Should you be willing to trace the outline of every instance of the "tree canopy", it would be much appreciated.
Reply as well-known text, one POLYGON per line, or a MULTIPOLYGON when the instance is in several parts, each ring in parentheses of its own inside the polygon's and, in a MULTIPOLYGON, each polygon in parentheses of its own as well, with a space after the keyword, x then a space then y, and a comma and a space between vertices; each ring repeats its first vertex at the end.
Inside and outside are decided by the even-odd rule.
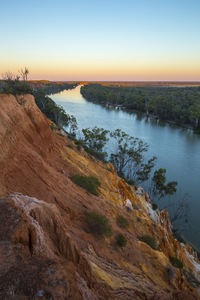
POLYGON ((184 87, 173 87, 149 86, 131 87, 105 86, 98 84, 89 84, 81 87, 81 93, 86 100, 108 106, 119 106, 130 111, 135 111, 144 113, 148 116, 152 116, 179 125, 189 126, 195 129, 199 127, 200 109, 200 86, 192 87, 188 86, 184 87))

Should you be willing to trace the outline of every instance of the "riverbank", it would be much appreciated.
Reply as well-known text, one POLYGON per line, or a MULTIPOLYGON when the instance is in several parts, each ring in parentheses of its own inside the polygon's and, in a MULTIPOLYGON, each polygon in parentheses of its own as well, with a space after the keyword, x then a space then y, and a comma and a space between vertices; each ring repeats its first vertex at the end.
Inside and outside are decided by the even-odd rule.
POLYGON ((84 85, 87 84, 99 84, 104 86, 123 87, 198 87, 200 86, 200 82, 198 81, 84 81, 80 83, 84 85))
MULTIPOLYGON (((194 130, 193 126, 190 124, 181 124, 174 122, 176 121, 170 120, 164 120, 159 118, 159 117, 152 114, 143 113, 135 110, 129 110, 123 107, 112 107, 115 109, 119 109, 131 114, 135 114, 134 113, 138 114, 142 117, 148 119, 157 120, 157 122, 165 123, 170 125, 173 126, 179 127, 191 130, 193 133, 197 133, 194 130)), ((198 133, 199 135, 200 133, 200 132, 198 133)))
POLYGON ((117 109, 121 109, 129 113, 133 112, 140 113, 148 117, 154 118, 172 125, 179 126, 189 129, 194 130, 198 132, 200 115, 200 104, 199 100, 200 88, 199 86, 174 86, 176 87, 168 86, 106 86, 99 84, 89 84, 81 87, 81 95, 88 101, 105 106, 105 107, 117 109))

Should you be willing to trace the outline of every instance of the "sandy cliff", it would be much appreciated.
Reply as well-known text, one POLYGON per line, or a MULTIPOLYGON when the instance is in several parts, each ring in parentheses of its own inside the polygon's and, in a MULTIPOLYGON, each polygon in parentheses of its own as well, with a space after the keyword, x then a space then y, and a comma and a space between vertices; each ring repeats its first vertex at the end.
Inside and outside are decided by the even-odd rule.
POLYGON ((166 211, 158 212, 153 211, 150 203, 146 202, 142 196, 136 197, 134 189, 117 176, 112 166, 101 163, 90 157, 82 150, 78 150, 75 144, 66 137, 60 135, 50 129, 50 123, 37 107, 32 96, 24 95, 16 97, 9 95, 0 95, 0 163, 1 167, 0 182, 0 299, 95 299, 200 299, 200 265, 192 249, 187 245, 182 245, 174 239, 171 230, 171 225, 166 211), (106 238, 98 239, 86 231, 84 218, 85 214, 93 209, 108 217, 114 230, 112 236, 106 238), (76 174, 88 175, 97 177, 101 183, 99 198, 76 185, 70 180, 70 176, 76 174), (138 238, 145 235, 154 236, 158 243, 160 250, 154 250, 138 238), (121 249, 115 245, 115 236, 121 232, 127 239, 127 246, 121 249), (120 228, 116 222, 116 218, 119 214, 125 217, 131 225, 126 229, 120 228), (171 264, 169 257, 178 257, 183 263, 183 269, 179 270, 171 264), (128 198, 132 201, 133 211, 127 212, 122 204, 123 199, 128 198))

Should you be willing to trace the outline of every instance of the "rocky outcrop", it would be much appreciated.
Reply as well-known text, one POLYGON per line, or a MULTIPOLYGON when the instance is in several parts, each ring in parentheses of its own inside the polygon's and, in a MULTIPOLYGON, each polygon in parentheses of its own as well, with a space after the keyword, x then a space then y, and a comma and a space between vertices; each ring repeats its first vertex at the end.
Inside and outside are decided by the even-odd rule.
POLYGON ((4 225, 0 226, 0 299, 124 299, 199 299, 200 277, 200 265, 194 251, 187 245, 181 245, 173 236, 167 211, 153 211, 150 202, 146 201, 145 197, 136 195, 134 189, 119 178, 111 165, 102 163, 89 156, 82 150, 78 150, 75 144, 67 138, 50 129, 50 123, 37 107, 32 96, 28 95, 23 95, 16 97, 9 95, 0 95, 0 142, 2 146, 0 150, 1 171, 0 176, 0 223, 4 225), (113 234, 109 237, 98 239, 86 231, 85 220, 86 213, 95 210, 106 216, 111 222, 113 234), (79 174, 97 177, 101 184, 99 197, 93 195, 73 183, 69 178, 75 174, 79 174), (141 240, 141 236, 152 236, 157 242, 159 249, 155 250, 141 240), (116 220, 117 215, 121 215, 129 221, 129 227, 125 229, 118 226, 116 220), (120 233, 126 237, 127 243, 126 247, 122 248, 116 246, 116 236, 120 233), (181 270, 172 265, 169 257, 176 257, 184 263, 181 270), (130 212, 126 211, 123 202, 127 197, 132 203, 134 209, 130 212))

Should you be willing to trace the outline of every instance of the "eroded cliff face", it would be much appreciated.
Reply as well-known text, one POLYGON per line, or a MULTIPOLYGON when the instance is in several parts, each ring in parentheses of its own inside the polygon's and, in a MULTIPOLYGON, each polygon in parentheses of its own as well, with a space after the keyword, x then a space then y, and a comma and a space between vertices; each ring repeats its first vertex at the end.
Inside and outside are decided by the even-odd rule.
POLYGON ((37 107, 32 96, 26 95, 16 97, 9 95, 0 95, 0 163, 1 167, 0 182, 0 299, 109 299, 200 299, 200 265, 192 249, 187 245, 182 245, 174 239, 171 230, 171 225, 166 211, 153 211, 151 204, 141 196, 136 196, 134 189, 119 178, 111 165, 101 163, 90 157, 82 150, 78 150, 75 144, 66 137, 60 135, 50 129, 50 123, 37 107), (95 210, 105 215, 110 221, 113 229, 113 235, 103 239, 98 239, 86 231, 84 217, 86 213, 95 210), (76 185, 70 180, 70 176, 75 174, 88 175, 97 177, 101 183, 99 198, 93 195, 76 185), (159 245, 159 250, 154 250, 138 238, 145 235, 154 236, 159 245), (116 218, 119 214, 125 217, 129 222, 129 227, 125 229, 118 227, 116 223, 116 218), (123 248, 116 247, 115 238, 120 233, 127 238, 127 246, 123 248), (183 262, 184 268, 180 270, 171 264, 169 257, 177 257, 183 262), (127 212, 122 202, 128 197, 133 205, 133 211, 127 212))

